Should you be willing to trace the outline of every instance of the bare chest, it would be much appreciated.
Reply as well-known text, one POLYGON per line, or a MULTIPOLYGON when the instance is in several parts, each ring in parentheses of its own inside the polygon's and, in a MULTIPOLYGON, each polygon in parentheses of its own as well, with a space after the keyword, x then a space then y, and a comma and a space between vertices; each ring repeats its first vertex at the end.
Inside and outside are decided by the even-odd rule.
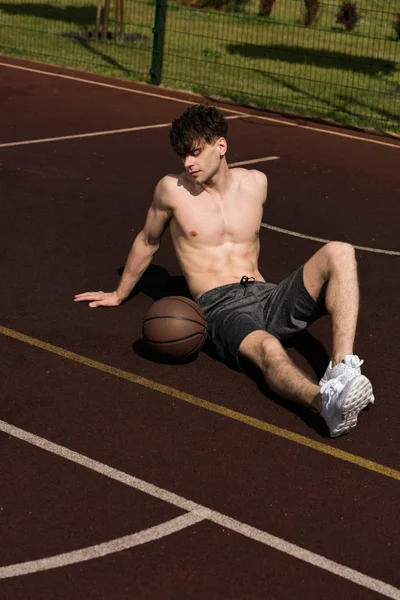
POLYGON ((215 199, 204 194, 197 197, 185 198, 179 205, 174 214, 174 218, 171 223, 171 234, 176 238, 183 237, 195 243, 209 245, 219 245, 227 242, 238 243, 244 243, 252 241, 258 234, 262 218, 262 205, 256 197, 251 196, 233 195, 226 199, 215 199))

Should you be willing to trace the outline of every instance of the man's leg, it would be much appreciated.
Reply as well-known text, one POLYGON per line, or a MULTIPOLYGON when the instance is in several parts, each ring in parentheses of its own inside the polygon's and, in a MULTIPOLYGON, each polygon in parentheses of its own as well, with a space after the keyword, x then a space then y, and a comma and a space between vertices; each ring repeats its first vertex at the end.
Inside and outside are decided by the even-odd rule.
MULTIPOLYGON (((261 369, 265 379, 270 388, 283 397, 304 405, 323 416, 333 437, 346 433, 356 425, 359 412, 366 406, 374 401, 372 387, 367 378, 360 375, 349 378, 342 376, 335 377, 321 387, 309 379, 291 360, 277 339, 266 332, 256 331, 246 337, 241 343, 239 351, 243 356, 252 361, 261 369)), ((356 262, 353 248, 348 244, 337 242, 331 242, 319 250, 305 265, 303 271, 304 285, 313 299, 317 301, 325 285, 325 305, 332 319, 333 331, 333 349, 332 358, 335 364, 341 362, 346 355, 352 355, 358 315, 359 301, 359 293, 356 262)))
POLYGON ((315 412, 320 412, 321 406, 320 386, 311 380, 291 359, 279 341, 269 333, 260 330, 250 333, 240 344, 239 351, 240 355, 254 363, 262 372, 265 380, 271 390, 284 398, 305 406, 315 412))
MULTIPOLYGON (((333 362, 340 362, 346 354, 352 354, 358 314, 359 298, 357 271, 354 249, 348 244, 339 242, 330 242, 313 255, 305 265, 303 271, 304 284, 308 292, 316 302, 326 284, 325 303, 333 323, 333 362)), ((311 380, 305 373, 296 366, 277 339, 267 332, 256 331, 245 338, 240 346, 239 351, 244 357, 253 362, 260 368, 269 387, 282 397, 304 405, 313 410, 321 411, 322 405, 319 385, 311 380)))
POLYGON ((354 250, 349 244, 338 242, 330 242, 323 247, 305 264, 303 274, 305 287, 312 297, 317 300, 324 285, 326 285, 325 305, 331 317, 333 338, 332 359, 333 365, 341 362, 345 355, 352 355, 353 351, 359 307, 359 292, 356 260, 354 250))

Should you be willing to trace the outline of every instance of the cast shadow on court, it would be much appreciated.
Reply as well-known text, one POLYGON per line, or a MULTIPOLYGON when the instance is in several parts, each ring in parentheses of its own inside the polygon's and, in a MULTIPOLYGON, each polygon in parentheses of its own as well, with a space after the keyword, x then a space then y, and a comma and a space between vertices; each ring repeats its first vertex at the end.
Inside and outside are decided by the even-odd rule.
MULTIPOLYGON (((171 276, 165 268, 157 265, 151 264, 139 280, 132 292, 124 302, 128 302, 139 294, 142 293, 149 297, 154 301, 156 301, 164 297, 171 296, 180 296, 192 298, 184 276, 171 276)), ((149 361, 156 362, 143 338, 140 338, 133 343, 133 350, 136 354, 149 361)), ((195 360, 196 356, 184 361, 175 362, 169 360, 167 364, 186 364, 195 360)), ((123 271, 123 267, 119 267, 118 272, 120 277, 123 271)))
MULTIPOLYGON (((192 298, 189 289, 183 276, 171 276, 164 267, 152 264, 142 276, 131 295, 127 298, 126 302, 143 292, 155 301, 167 296, 182 296, 192 298)), ((329 362, 330 357, 326 349, 310 332, 306 330, 294 336, 284 343, 284 347, 288 350, 289 354, 296 352, 304 357, 314 372, 317 381, 321 378, 329 362)), ((243 372, 254 381, 262 394, 266 395, 268 399, 288 408, 295 413, 309 426, 323 436, 328 436, 328 432, 321 418, 304 408, 293 403, 289 403, 272 392, 266 384, 261 373, 255 366, 248 363, 242 363, 243 372)), ((148 360, 154 360, 151 355, 143 339, 137 339, 133 345, 133 351, 140 356, 148 360)), ((207 342, 201 351, 220 362, 219 358, 215 353, 211 344, 207 342)), ((196 357, 186 361, 191 363, 196 357)), ((121 275, 123 268, 117 271, 121 275)), ((180 362, 178 364, 186 364, 180 362)))
MULTIPOLYGON (((327 427, 322 418, 305 407, 286 400, 274 393, 267 385, 260 370, 253 364, 241 361, 242 370, 255 382, 260 392, 268 398, 268 400, 286 408, 299 417, 309 427, 313 429, 322 437, 329 438, 329 432, 327 427)), ((304 330, 283 343, 283 345, 292 359, 296 362, 295 354, 297 353, 303 357, 313 370, 316 381, 319 381, 323 375, 330 361, 330 357, 325 347, 308 330, 304 330)))

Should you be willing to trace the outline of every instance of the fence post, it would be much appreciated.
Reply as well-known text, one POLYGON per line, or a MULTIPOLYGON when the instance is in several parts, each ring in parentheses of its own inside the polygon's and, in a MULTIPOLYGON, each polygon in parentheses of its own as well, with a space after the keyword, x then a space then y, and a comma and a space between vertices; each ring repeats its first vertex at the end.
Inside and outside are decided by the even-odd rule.
POLYGON ((164 37, 166 20, 167 4, 167 0, 156 0, 155 20, 153 30, 153 39, 152 62, 150 73, 151 79, 151 84, 160 85, 162 77, 162 70, 164 47, 164 37))

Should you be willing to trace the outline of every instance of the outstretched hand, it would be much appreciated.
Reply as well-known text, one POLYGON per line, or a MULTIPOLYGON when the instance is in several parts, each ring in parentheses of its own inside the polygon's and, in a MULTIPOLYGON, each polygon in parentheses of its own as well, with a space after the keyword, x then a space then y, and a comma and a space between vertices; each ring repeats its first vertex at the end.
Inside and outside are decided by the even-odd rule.
POLYGON ((75 295, 74 300, 76 302, 86 301, 89 302, 89 307, 93 308, 101 306, 117 306, 121 304, 121 299, 117 296, 116 291, 110 292, 105 292, 99 291, 97 292, 87 292, 75 295))

